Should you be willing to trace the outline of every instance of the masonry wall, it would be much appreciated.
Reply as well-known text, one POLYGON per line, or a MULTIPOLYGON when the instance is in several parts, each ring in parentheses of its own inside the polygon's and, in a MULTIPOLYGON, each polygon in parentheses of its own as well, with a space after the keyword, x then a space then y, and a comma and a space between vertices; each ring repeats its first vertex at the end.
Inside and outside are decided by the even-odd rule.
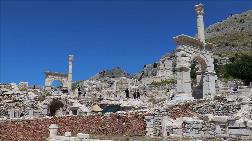
POLYGON ((49 136, 49 132, 48 127, 52 124, 59 124, 59 135, 63 135, 64 133, 68 131, 72 132, 72 135, 76 135, 78 133, 86 133, 100 135, 128 135, 132 136, 145 135, 145 127, 146 127, 143 116, 136 115, 128 117, 124 116, 114 115, 105 116, 101 116, 95 115, 97 116, 89 116, 63 117, 38 119, 28 120, 12 121, 0 122, 0 140, 11 141, 23 140, 30 141, 43 141, 49 136))

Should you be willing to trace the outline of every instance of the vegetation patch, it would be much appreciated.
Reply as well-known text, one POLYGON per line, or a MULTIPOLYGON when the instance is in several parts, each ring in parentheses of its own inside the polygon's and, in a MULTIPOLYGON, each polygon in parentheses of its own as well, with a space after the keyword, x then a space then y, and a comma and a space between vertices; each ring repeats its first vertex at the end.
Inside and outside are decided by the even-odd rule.
POLYGON ((158 82, 157 81, 153 81, 151 84, 151 85, 160 86, 166 85, 169 84, 176 84, 177 81, 174 79, 165 79, 167 80, 162 80, 158 82))

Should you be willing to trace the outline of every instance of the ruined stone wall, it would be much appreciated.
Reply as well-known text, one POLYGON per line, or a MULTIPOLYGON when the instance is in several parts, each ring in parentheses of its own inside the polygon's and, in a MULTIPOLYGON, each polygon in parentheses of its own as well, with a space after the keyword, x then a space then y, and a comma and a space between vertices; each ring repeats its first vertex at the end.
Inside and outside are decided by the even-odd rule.
POLYGON ((66 132, 72 132, 73 135, 76 135, 78 133, 84 133, 100 135, 129 135, 134 136, 141 135, 145 135, 145 127, 146 127, 143 116, 135 115, 129 117, 123 116, 115 115, 103 116, 94 115, 90 116, 61 117, 53 118, 49 119, 49 118, 29 120, 12 121, 0 122, 0 140, 11 141, 23 140, 30 141, 43 141, 49 136, 49 132, 48 127, 52 124, 58 124, 60 128, 59 129, 59 135, 63 135, 65 131, 66 132))
POLYGON ((228 101, 223 97, 215 97, 215 99, 211 101, 205 100, 196 100, 192 102, 183 103, 175 105, 170 105, 165 109, 159 110, 155 110, 154 115, 145 116, 146 124, 146 135, 149 136, 175 137, 196 138, 230 138, 237 139, 252 140, 252 101, 244 101, 240 102, 236 101, 228 101))

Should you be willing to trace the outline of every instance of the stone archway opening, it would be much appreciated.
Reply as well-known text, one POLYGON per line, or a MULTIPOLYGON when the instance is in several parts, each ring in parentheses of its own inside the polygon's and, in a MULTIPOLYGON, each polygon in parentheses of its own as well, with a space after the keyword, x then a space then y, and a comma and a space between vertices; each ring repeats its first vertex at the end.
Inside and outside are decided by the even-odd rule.
POLYGON ((58 89, 62 89, 63 85, 63 83, 59 80, 54 80, 53 82, 52 80, 51 87, 58 89))
POLYGON ((205 61, 200 56, 196 56, 196 57, 192 59, 190 68, 191 68, 190 74, 191 80, 192 96, 195 99, 202 99, 203 97, 203 96, 204 90, 203 92, 204 87, 204 83, 207 83, 205 82, 204 82, 204 78, 207 66, 205 61))
POLYGON ((49 114, 49 116, 55 116, 57 111, 63 110, 61 109, 65 106, 64 105, 61 101, 57 99, 53 99, 50 103, 48 107, 49 109, 48 108, 49 114))

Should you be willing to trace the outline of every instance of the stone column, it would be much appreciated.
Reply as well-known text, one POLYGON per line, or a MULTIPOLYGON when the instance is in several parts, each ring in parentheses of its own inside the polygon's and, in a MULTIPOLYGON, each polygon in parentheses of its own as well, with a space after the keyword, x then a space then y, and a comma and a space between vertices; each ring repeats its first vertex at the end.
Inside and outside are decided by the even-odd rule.
POLYGON ((71 95, 72 91, 72 67, 74 56, 73 55, 69 55, 68 62, 69 60, 69 64, 68 77, 68 90, 71 95))
POLYGON ((195 10, 197 14, 197 23, 198 33, 198 37, 200 40, 201 41, 204 43, 205 43, 204 27, 203 17, 204 11, 204 5, 200 3, 201 4, 195 5, 195 10))
POLYGON ((196 74, 197 74, 196 79, 197 84, 196 82, 197 87, 199 85, 200 85, 202 77, 202 72, 201 71, 197 71, 196 74))
POLYGON ((45 84, 44 89, 47 90, 51 90, 51 86, 50 82, 52 81, 49 77, 48 79, 48 74, 46 74, 50 72, 48 71, 46 71, 45 74, 45 84))
POLYGON ((57 135, 58 130, 59 126, 56 124, 51 124, 49 127, 49 131, 50 133, 49 138, 52 139, 56 137, 57 135))
POLYGON ((163 116, 162 119, 162 137, 167 137, 168 136, 166 126, 168 122, 168 116, 163 116))
POLYGON ((34 110, 33 109, 29 109, 29 116, 31 119, 34 115, 34 110))
POLYGON ((9 112, 9 118, 11 119, 15 118, 15 112, 13 108, 11 108, 9 112))
POLYGON ((215 78, 215 73, 213 72, 206 72, 203 79, 203 98, 206 98, 210 96, 213 97, 216 93, 215 84, 216 76, 215 78))

